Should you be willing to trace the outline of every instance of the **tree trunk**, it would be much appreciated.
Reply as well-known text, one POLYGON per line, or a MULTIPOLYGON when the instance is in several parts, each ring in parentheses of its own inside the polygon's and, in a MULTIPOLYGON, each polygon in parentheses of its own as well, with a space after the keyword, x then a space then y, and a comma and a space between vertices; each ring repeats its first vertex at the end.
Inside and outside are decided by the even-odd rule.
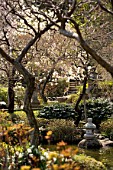
POLYGON ((44 93, 44 91, 41 91, 40 95, 44 103, 47 103, 47 99, 44 93))
POLYGON ((86 92, 86 91, 87 77, 87 75, 84 79, 84 82, 82 92, 81 92, 77 101, 74 108, 75 110, 78 114, 78 116, 75 122, 73 123, 78 127, 80 121, 82 116, 82 112, 81 114, 79 107, 79 104, 81 101, 86 92))
POLYGON ((35 88, 35 78, 31 75, 28 76, 28 74, 25 78, 24 76, 26 83, 27 86, 26 89, 24 101, 24 109, 23 109, 26 113, 29 123, 32 128, 34 128, 31 138, 31 145, 34 145, 36 148, 39 144, 39 130, 37 122, 34 114, 32 109, 31 102, 32 95, 35 88))
POLYGON ((9 77, 8 84, 8 111, 9 113, 13 113, 14 111, 14 103, 15 93, 13 89, 14 87, 14 81, 10 78, 9 77))
POLYGON ((14 111, 14 103, 15 95, 14 88, 16 80, 14 78, 16 69, 13 67, 11 67, 11 72, 8 73, 8 78, 9 76, 8 81, 8 112, 12 114, 14 111))
MULTIPOLYGON (((48 74, 45 80, 42 85, 42 89, 40 91, 40 94, 45 104, 46 102, 47 104, 47 99, 44 93, 45 91, 46 86, 52 76, 52 75, 54 71, 54 67, 53 67, 48 74)), ((40 89, 40 85, 39 88, 40 89)))

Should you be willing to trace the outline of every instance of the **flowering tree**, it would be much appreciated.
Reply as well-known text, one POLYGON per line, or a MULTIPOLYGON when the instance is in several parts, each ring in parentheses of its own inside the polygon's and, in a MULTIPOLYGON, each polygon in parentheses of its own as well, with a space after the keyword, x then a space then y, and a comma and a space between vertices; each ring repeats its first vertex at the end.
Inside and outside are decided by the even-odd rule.
MULTIPOLYGON (((44 15, 40 14, 36 11, 36 13, 34 12, 35 8, 35 4, 32 4, 32 2, 26 1, 24 2, 20 0, 15 1, 11 1, 9 0, 3 1, 1 0, 0 5, 1 26, 0 43, 0 51, 1 57, 8 61, 7 62, 11 63, 18 72, 23 75, 25 81, 27 86, 26 85, 26 90, 24 102, 24 111, 25 111, 29 121, 30 125, 30 126, 34 128, 34 133, 31 142, 33 145, 37 145, 39 143, 38 134, 38 126, 34 115, 31 106, 31 99, 34 89, 35 83, 35 79, 33 75, 27 70, 23 64, 23 59, 25 59, 26 55, 27 54, 29 49, 39 40, 41 36, 53 26, 53 23, 45 19, 44 15), (16 43, 15 43, 14 39, 18 34, 22 34, 24 35, 28 34, 30 35, 28 40, 27 43, 18 50, 17 51, 18 47, 16 47, 16 43), (12 48, 15 53, 12 53, 12 57, 10 54, 10 48, 12 48)), ((58 19, 54 22, 58 23, 58 19)))

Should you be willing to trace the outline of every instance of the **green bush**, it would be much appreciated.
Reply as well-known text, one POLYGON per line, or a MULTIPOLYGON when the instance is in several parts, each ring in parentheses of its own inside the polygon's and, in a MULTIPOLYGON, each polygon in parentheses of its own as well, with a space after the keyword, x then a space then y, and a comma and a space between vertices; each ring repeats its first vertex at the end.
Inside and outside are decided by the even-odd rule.
POLYGON ((0 101, 5 101, 7 103, 8 96, 7 89, 8 88, 0 87, 0 101))
POLYGON ((109 119, 101 123, 100 128, 101 133, 106 136, 112 140, 113 140, 113 119, 109 119))
POLYGON ((52 119, 54 118, 59 119, 64 119, 71 118, 75 119, 76 115, 76 114, 73 107, 69 105, 63 104, 54 104, 56 105, 46 106, 40 111, 39 116, 39 117, 43 118, 52 119))
POLYGON ((110 94, 113 90, 113 81, 101 81, 103 82, 99 82, 98 85, 100 90, 100 94, 104 96, 106 95, 107 97, 111 97, 109 96, 110 94))
MULTIPOLYGON (((90 99, 86 101, 86 107, 87 117, 89 117, 93 118, 93 124, 94 122, 97 126, 97 129, 98 127, 102 121, 107 120, 107 118, 109 118, 113 112, 113 103, 106 99, 100 98, 96 98, 98 99, 92 98, 94 99, 90 99)), ((80 111, 82 112, 83 116, 84 119, 84 105, 82 102, 80 105, 80 111)))
POLYGON ((73 120, 57 119, 49 119, 39 118, 37 119, 38 125, 40 130, 41 138, 40 142, 44 144, 48 143, 47 139, 46 141, 45 138, 46 134, 48 131, 52 131, 51 144, 56 144, 58 142, 63 140, 69 144, 73 144, 74 143, 78 144, 79 141, 82 140, 83 130, 81 129, 77 130, 79 129, 74 125, 74 121, 73 120))
POLYGON ((76 102, 78 98, 78 94, 71 94, 70 96, 69 94, 67 101, 66 99, 66 103, 76 103, 76 102))
POLYGON ((52 86, 50 82, 48 85, 48 87, 46 87, 46 91, 45 89, 47 97, 57 97, 65 95, 64 94, 65 89, 68 87, 68 84, 65 79, 59 79, 57 83, 55 83, 53 82, 52 86))
POLYGON ((56 119, 51 119, 53 120, 49 121, 48 126, 47 124, 48 130, 51 130, 53 135, 52 136, 52 143, 56 143, 63 140, 69 144, 78 143, 81 139, 82 141, 81 135, 82 131, 78 130, 75 126, 73 121, 72 120, 56 119))
POLYGON ((103 164, 102 162, 98 161, 91 157, 83 155, 83 154, 79 155, 75 155, 74 158, 75 159, 78 164, 79 162, 79 164, 82 170, 82 168, 85 170, 107 170, 107 169, 103 164))

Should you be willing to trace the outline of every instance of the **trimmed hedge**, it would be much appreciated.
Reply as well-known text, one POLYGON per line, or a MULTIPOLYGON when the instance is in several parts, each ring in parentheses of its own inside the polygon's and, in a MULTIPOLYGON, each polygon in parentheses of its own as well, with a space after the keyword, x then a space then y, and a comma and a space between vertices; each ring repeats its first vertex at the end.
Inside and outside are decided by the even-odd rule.
POLYGON ((56 118, 57 119, 64 119, 71 118, 76 119, 74 118, 78 115, 77 114, 74 109, 71 105, 59 104, 54 104, 56 105, 46 106, 40 111, 40 112, 38 117, 43 118, 52 119, 56 118))

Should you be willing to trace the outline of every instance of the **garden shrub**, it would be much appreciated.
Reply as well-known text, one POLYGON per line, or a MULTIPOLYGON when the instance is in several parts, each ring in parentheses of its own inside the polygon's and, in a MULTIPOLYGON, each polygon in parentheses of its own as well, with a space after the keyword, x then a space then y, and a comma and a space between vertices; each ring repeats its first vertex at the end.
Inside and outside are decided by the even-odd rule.
POLYGON ((59 119, 64 119, 71 118, 75 119, 76 115, 77 116, 75 112, 73 107, 69 105, 61 104, 54 104, 56 105, 46 106, 40 111, 39 116, 39 117, 43 118, 52 119, 54 118, 59 119))
MULTIPOLYGON (((111 115, 113 112, 113 103, 108 100, 109 99, 97 98, 98 99, 93 98, 86 101, 86 103, 87 117, 91 117, 93 119, 93 123, 95 123, 97 127, 97 130, 99 127, 101 122, 108 119, 111 115)), ((39 117, 49 119, 64 119, 71 118, 75 121, 79 113, 75 112, 74 107, 72 105, 66 104, 56 104, 54 105, 46 106, 40 111, 39 116, 39 117)), ((82 112, 82 120, 84 120, 84 103, 81 103, 79 106, 80 112, 82 112)))
POLYGON ((11 119, 9 120, 6 118, 10 115, 5 111, 0 110, 0 133, 2 128, 3 127, 7 127, 12 125, 12 123, 11 119))
POLYGON ((8 96, 7 89, 8 88, 4 88, 0 87, 0 101, 5 101, 7 103, 8 96))
POLYGON ((54 82, 56 83, 53 82, 51 85, 51 81, 49 84, 48 82, 48 85, 45 90, 45 92, 48 98, 49 97, 57 97, 65 95, 64 94, 65 89, 68 87, 68 84, 65 79, 60 79, 56 82, 58 83, 54 82))
POLYGON ((78 144, 79 141, 82 140, 82 136, 84 132, 83 131, 82 129, 78 129, 74 124, 74 121, 73 120, 59 119, 50 119, 38 118, 37 120, 40 131, 40 142, 44 144, 49 142, 47 141, 48 140, 45 140, 46 133, 49 131, 52 131, 52 135, 50 139, 50 141, 48 141, 52 144, 55 144, 60 141, 63 140, 69 144, 73 144, 74 143, 78 144))
POLYGON ((79 163, 79 164, 81 168, 81 169, 88 170, 107 170, 107 169, 103 164, 102 162, 98 161, 91 157, 83 155, 84 154, 79 154, 81 155, 75 155, 74 158, 77 163, 79 163))
POLYGON ((112 140, 113 140, 113 119, 109 119, 101 123, 100 128, 101 133, 106 136, 112 140))
POLYGON ((99 88, 99 92, 101 96, 106 96, 108 98, 113 97, 111 95, 113 91, 113 81, 100 81, 98 84, 99 88))
POLYGON ((71 94, 68 96, 68 100, 67 98, 66 103, 75 103, 77 101, 78 97, 78 95, 76 94, 71 94))
MULTIPOLYGON (((98 129, 100 124, 100 123, 105 120, 106 120, 110 117, 113 112, 113 103, 111 102, 107 99, 101 98, 96 98, 98 99, 92 98, 94 99, 90 99, 86 101, 86 107, 87 117, 91 117, 93 120, 93 124, 94 122, 97 126, 98 129)), ((84 105, 82 102, 80 105, 80 110, 82 113, 84 119, 84 105)))
POLYGON ((78 144, 79 141, 83 139, 81 137, 82 131, 77 129, 74 124, 74 121, 70 120, 60 119, 53 119, 49 121, 47 127, 47 129, 52 131, 52 136, 51 141, 52 145, 54 143, 60 142, 59 141, 63 140, 69 144, 74 144, 72 143, 76 144, 74 143, 78 144))

